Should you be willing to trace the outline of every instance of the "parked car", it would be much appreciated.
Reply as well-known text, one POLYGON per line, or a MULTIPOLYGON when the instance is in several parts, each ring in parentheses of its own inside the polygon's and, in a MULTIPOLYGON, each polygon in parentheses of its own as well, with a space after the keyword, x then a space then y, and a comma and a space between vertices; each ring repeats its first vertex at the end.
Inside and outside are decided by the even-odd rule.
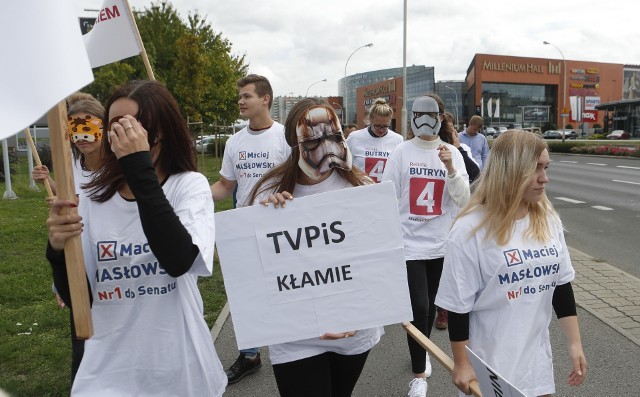
POLYGON ((621 130, 614 130, 609 134, 607 135, 607 139, 630 139, 630 135, 628 132, 621 130))
POLYGON ((509 129, 506 127, 500 126, 502 127, 497 127, 498 135, 499 135, 507 131, 509 129))
POLYGON ((215 137, 211 136, 212 137, 206 137, 196 141, 195 148, 197 152, 197 153, 201 153, 206 152, 208 146, 213 143, 215 142, 215 137))
POLYGON ((547 130, 549 131, 545 131, 542 135, 544 139, 562 139, 562 134, 560 131, 554 130, 547 130))
POLYGON ((562 131, 556 130, 549 130, 542 134, 542 135, 544 139, 563 139, 563 134, 565 140, 568 139, 576 139, 577 137, 577 133, 573 131, 567 130, 562 131))
POLYGON ((494 127, 487 127, 485 130, 485 135, 488 137, 497 137, 498 134, 494 127))

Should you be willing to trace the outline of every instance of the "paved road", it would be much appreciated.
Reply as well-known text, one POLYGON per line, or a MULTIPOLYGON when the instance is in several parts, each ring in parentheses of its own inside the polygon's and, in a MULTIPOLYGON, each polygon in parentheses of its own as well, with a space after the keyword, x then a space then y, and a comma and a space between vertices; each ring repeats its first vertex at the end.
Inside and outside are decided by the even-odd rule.
POLYGON ((549 170, 550 182, 547 187, 547 194, 559 213, 568 232, 566 237, 569 245, 594 257, 605 261, 640 278, 640 262, 637 256, 638 233, 640 229, 640 159, 552 154, 552 163, 549 170))
MULTIPOLYGON (((569 366, 564 338, 556 320, 552 321, 551 332, 557 390, 557 396, 638 396, 640 387, 640 280, 605 263, 597 261, 583 253, 572 249, 572 258, 577 274, 574 286, 579 307, 578 314, 582 333, 583 343, 589 366, 588 378, 585 384, 578 388, 567 386, 566 381, 569 366)), ((372 351, 353 396, 405 396, 411 379, 409 358, 405 332, 400 325, 386 326, 386 332, 381 341, 372 351)), ((268 359, 268 349, 262 348, 264 366, 259 372, 227 388, 226 396, 277 396, 277 390, 268 359)), ((212 333, 217 336, 215 344, 219 356, 225 367, 229 366, 238 355, 231 318, 223 314, 212 333)), ((433 374, 429 381, 429 396, 456 396, 456 390, 450 381, 450 377, 440 365, 434 362, 433 374)), ((434 330, 431 338, 441 349, 450 354, 447 332, 434 330)))

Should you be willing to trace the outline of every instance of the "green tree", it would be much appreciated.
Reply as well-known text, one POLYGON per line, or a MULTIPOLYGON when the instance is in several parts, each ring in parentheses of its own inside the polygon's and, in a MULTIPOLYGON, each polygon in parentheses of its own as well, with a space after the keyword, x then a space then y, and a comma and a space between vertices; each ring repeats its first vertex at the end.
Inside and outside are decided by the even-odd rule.
MULTIPOLYGON (((214 32, 213 27, 197 11, 189 14, 186 21, 182 19, 170 1, 162 0, 140 11, 134 11, 137 25, 156 79, 166 85, 176 98, 182 110, 184 117, 207 124, 230 125, 238 116, 236 81, 247 73, 248 66, 245 62, 245 56, 232 56, 232 44, 219 33, 214 32)), ((104 102, 116 86, 132 79, 147 79, 148 75, 140 55, 93 70, 95 81, 86 90, 104 102)))
POLYGON ((114 88, 125 83, 135 75, 135 68, 128 63, 124 62, 118 62, 106 65, 105 65, 94 70, 94 82, 84 90, 92 94, 95 98, 105 104, 108 99, 110 94, 114 88))

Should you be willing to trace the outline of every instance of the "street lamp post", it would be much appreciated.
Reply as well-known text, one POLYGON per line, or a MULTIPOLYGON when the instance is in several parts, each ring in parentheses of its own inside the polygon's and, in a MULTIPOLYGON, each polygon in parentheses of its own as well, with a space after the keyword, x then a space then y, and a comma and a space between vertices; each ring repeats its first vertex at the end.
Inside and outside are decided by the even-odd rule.
POLYGON ((455 111, 456 123, 456 127, 458 124, 458 107, 457 92, 454 88, 445 85, 446 88, 450 89, 454 92, 455 104, 455 111))
MULTIPOLYGON (((563 110, 566 109, 566 95, 567 97, 566 88, 566 61, 564 56, 560 48, 553 44, 547 41, 543 41, 544 46, 545 45, 550 45, 556 48, 559 52, 562 58, 563 62, 563 110)), ((562 112, 559 112, 560 119, 562 120, 563 116, 562 117, 562 112)), ((562 131, 564 131, 564 124, 566 123, 561 123, 563 124, 562 129, 562 131)), ((562 136, 563 142, 564 140, 564 132, 563 132, 562 136)))
POLYGON ((308 95, 309 89, 314 85, 321 82, 327 82, 327 81, 326 77, 325 79, 320 80, 313 83, 308 87, 306 91, 305 96, 306 98, 308 95))
POLYGON ((374 43, 370 43, 359 47, 353 51, 346 61, 344 71, 344 95, 345 95, 344 99, 345 107, 344 105, 345 113, 345 123, 349 123, 348 116, 348 93, 347 70, 347 66, 349 61, 354 54, 359 50, 366 47, 372 47, 374 43))
POLYGON ((331 102, 332 105, 336 105, 340 108, 341 112, 341 122, 344 128, 344 125, 346 125, 346 122, 344 120, 344 110, 342 106, 337 102, 331 102))

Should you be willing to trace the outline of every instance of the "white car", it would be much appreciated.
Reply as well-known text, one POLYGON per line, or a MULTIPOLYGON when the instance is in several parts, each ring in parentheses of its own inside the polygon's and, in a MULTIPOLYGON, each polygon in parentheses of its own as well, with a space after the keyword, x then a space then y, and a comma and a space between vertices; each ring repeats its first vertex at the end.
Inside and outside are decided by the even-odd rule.
POLYGON ((205 137, 197 141, 196 140, 195 148, 197 153, 201 153, 206 152, 208 146, 213 143, 215 142, 215 137, 211 136, 209 137, 205 137))
POLYGON ((489 137, 494 137, 498 134, 495 128, 491 127, 487 127, 485 130, 485 135, 489 137))

